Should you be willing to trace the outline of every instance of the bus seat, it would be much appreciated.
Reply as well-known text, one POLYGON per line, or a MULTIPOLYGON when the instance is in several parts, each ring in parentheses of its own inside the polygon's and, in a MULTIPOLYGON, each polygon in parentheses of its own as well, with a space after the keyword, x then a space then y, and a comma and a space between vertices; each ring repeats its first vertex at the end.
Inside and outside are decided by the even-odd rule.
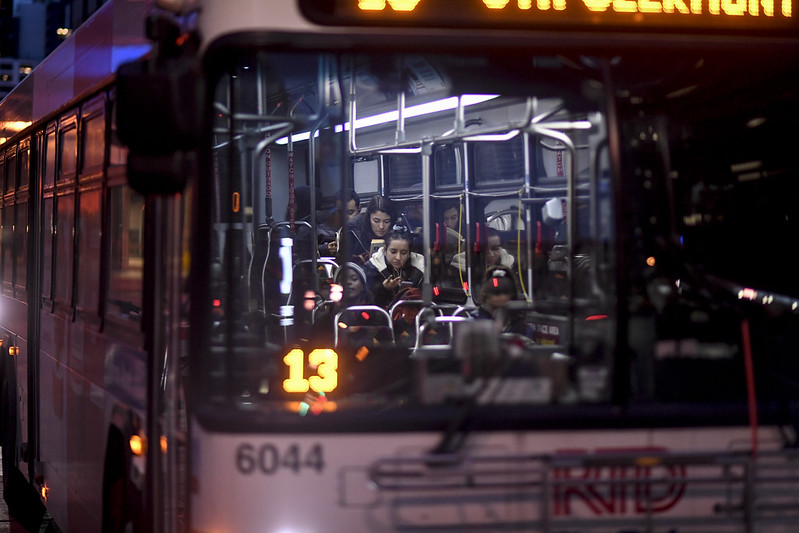
POLYGON ((421 350, 430 350, 443 351, 450 350, 452 346, 453 336, 453 324, 474 320, 470 317, 447 315, 441 315, 431 314, 423 315, 421 312, 417 317, 418 334, 417 334, 414 346, 414 353, 418 353, 421 350))
POLYGON ((417 316, 421 313, 425 306, 423 300, 413 299, 399 299, 389 309, 388 313, 391 318, 396 342, 398 346, 410 348, 414 345, 418 329, 416 325, 417 316))
MULTIPOLYGON (((280 307, 290 301, 281 294, 280 283, 283 278, 283 260, 280 254, 281 244, 281 238, 295 238, 297 227, 306 227, 310 230, 310 223, 303 221, 295 222, 295 231, 291 231, 291 225, 287 220, 268 227, 266 233, 267 243, 260 275, 262 300, 266 314, 276 315, 280 307)), ((264 235, 260 226, 258 235, 264 235)))
POLYGON ((336 314, 334 321, 334 346, 346 345, 357 349, 364 346, 368 348, 380 345, 393 345, 395 341, 392 323, 389 313, 381 307, 372 305, 362 305, 358 306, 350 306, 336 314))
POLYGON ((501 232, 517 231, 519 223, 518 208, 516 207, 512 208, 503 210, 488 214, 486 218, 486 225, 489 227, 501 232))

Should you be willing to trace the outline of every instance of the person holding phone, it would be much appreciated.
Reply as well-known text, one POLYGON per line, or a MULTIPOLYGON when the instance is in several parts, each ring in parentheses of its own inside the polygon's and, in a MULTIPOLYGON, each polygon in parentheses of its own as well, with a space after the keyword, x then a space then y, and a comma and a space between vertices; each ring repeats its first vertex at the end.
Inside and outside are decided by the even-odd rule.
POLYGON ((412 288, 421 288, 424 276, 424 259, 422 255, 411 251, 412 238, 409 232, 393 231, 386 235, 385 245, 372 255, 366 264, 364 270, 369 281, 373 297, 376 304, 388 309, 403 289, 412 288))
MULTIPOLYGON (((386 235, 392 230, 396 217, 396 211, 392 201, 386 196, 375 196, 368 202, 366 211, 350 220, 341 231, 348 233, 350 250, 348 258, 340 258, 339 263, 350 261, 365 265, 372 254, 371 247, 373 241, 385 240, 386 235)), ((338 243, 337 250, 341 256, 341 237, 338 243)))

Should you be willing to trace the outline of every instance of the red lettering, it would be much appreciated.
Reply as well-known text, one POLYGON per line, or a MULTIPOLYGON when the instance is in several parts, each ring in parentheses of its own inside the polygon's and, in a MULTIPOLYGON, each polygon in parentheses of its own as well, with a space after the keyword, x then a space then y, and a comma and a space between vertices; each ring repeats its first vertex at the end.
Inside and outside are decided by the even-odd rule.
MULTIPOLYGON (((609 456, 607 464, 599 466, 566 466, 553 468, 554 493, 553 498, 553 515, 558 516, 567 516, 584 512, 597 516, 616 516, 628 514, 662 513, 674 507, 684 495, 686 472, 684 465, 650 466, 613 465, 611 456, 621 454, 640 454, 664 452, 663 448, 619 448, 615 449, 597 449, 591 455, 595 457, 609 456)), ((558 450, 557 457, 564 458, 573 455, 585 455, 591 453, 586 450, 558 450)))

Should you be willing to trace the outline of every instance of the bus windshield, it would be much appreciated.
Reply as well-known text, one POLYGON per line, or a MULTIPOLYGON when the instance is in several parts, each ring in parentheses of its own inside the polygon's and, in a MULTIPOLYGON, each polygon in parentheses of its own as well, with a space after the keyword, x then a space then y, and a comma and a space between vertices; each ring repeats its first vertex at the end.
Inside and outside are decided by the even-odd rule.
POLYGON ((253 53, 227 62, 215 83, 210 260, 210 316, 203 374, 210 401, 304 415, 378 407, 449 404, 469 399, 490 405, 592 402, 607 401, 613 354, 613 247, 606 128, 598 70, 557 57, 286 53, 268 55, 253 53))
MULTIPOLYGON (((775 377, 793 372, 789 359, 774 355, 789 345, 782 322, 796 315, 798 290, 788 261, 773 261, 763 269, 761 254, 745 252, 747 244, 776 251, 796 228, 796 173, 790 134, 797 103, 786 63, 743 53, 705 52, 655 60, 645 54, 604 57, 510 54, 495 49, 477 54, 263 52, 234 48, 219 56, 211 78, 215 94, 208 232, 197 258, 207 264, 208 282, 201 299, 208 316, 199 370, 207 405, 264 410, 305 420, 424 408, 426 417, 460 404, 492 412, 484 418, 530 424, 530 413, 612 414, 612 406, 633 405, 641 409, 683 402, 745 405, 744 355, 750 342, 762 370, 775 377), (744 320, 753 322, 751 338, 742 336, 744 320), (766 79, 753 94, 748 79, 766 79)), ((764 386, 779 402, 790 388, 764 386)))

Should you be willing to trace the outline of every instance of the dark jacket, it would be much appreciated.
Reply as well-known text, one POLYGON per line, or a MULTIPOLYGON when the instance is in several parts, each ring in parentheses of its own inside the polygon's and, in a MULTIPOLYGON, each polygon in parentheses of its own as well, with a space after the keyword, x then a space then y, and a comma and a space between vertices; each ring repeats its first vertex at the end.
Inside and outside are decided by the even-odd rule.
POLYGON ((317 223, 317 248, 318 252, 321 257, 330 257, 331 255, 328 248, 328 243, 337 240, 337 234, 338 230, 325 219, 317 217, 317 220, 323 220, 317 223))
POLYGON ((406 264, 399 272, 387 263, 385 256, 385 247, 381 249, 371 256, 364 268, 374 300, 375 304, 388 309, 402 289, 408 287, 407 283, 398 287, 394 290, 385 289, 383 282, 391 276, 400 275, 403 282, 410 282, 411 287, 421 287, 424 277, 424 257, 418 253, 412 252, 406 264))
MULTIPOLYGON (((372 239, 378 239, 371 230, 371 226, 365 212, 360 214, 347 223, 344 229, 349 248, 349 252, 347 257, 339 257, 339 264, 348 261, 352 261, 364 266, 369 260, 372 239)), ((343 234, 340 245, 343 246, 344 237, 343 234)), ((342 249, 338 254, 342 254, 342 249)))

